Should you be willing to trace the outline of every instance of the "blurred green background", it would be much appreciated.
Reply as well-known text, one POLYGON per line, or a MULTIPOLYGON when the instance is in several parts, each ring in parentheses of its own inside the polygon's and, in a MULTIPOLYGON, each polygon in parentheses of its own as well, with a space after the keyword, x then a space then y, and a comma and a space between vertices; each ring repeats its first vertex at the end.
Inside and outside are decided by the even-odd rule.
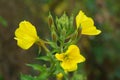
POLYGON ((86 58, 87 59, 84 65, 84 72, 87 76, 87 80, 120 80, 120 4, 120 0, 0 0, 0 80, 19 80, 20 76, 19 78, 21 72, 27 74, 35 73, 31 68, 26 66, 25 64, 28 63, 32 63, 36 61, 34 59, 37 55, 37 51, 36 46, 32 46, 30 49, 26 51, 21 49, 17 46, 16 41, 12 38, 14 38, 14 32, 17 27, 18 29, 18 26, 19 22, 23 20, 27 20, 29 21, 36 26, 39 36, 40 36, 44 39, 48 38, 50 35, 49 36, 50 31, 49 31, 47 19, 48 17, 49 11, 54 15, 61 16, 64 11, 69 15, 69 16, 73 14, 76 15, 79 11, 80 9, 84 11, 85 12, 87 16, 89 16, 93 18, 98 29, 99 29, 103 32, 100 35, 96 36, 83 36, 78 45, 80 46, 81 52, 86 58))

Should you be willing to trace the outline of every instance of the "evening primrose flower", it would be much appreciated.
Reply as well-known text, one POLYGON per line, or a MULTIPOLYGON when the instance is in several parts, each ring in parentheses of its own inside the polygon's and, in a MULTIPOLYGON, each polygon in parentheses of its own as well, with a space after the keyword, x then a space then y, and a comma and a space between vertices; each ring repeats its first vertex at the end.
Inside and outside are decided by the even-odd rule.
POLYGON ((68 72, 73 71, 75 71, 77 68, 77 63, 80 63, 85 61, 85 59, 80 53, 80 52, 79 48, 75 45, 71 45, 67 48, 69 49, 64 53, 58 54, 59 53, 55 54, 55 56, 57 59, 57 60, 61 61, 61 64, 60 64, 63 69, 68 72))
POLYGON ((34 24, 33 26, 30 22, 26 21, 22 21, 21 23, 20 21, 19 28, 16 29, 15 34, 15 38, 13 39, 17 40, 17 45, 23 49, 27 49, 31 47, 33 44, 39 40, 39 36, 38 38, 36 30, 34 26, 34 24))
POLYGON ((76 17, 76 22, 77 28, 81 28, 82 31, 81 34, 88 35, 97 35, 101 33, 101 31, 95 28, 97 27, 94 26, 94 22, 92 18, 88 17, 84 14, 84 11, 83 13, 80 9, 80 11, 76 17))

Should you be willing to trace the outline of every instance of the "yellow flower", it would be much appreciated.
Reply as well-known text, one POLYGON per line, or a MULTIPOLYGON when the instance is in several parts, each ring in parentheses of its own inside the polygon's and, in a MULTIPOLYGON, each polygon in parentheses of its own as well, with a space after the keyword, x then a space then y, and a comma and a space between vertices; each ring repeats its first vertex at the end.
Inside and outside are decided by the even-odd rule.
POLYGON ((80 53, 80 52, 79 48, 75 45, 71 45, 67 48, 69 49, 64 53, 58 54, 59 53, 55 54, 55 56, 60 62, 61 60, 61 64, 60 64, 62 68, 66 71, 70 71, 68 72, 73 71, 75 71, 77 68, 77 63, 80 63, 85 61, 85 59, 80 53))
POLYGON ((58 80, 62 80, 63 78, 63 74, 62 73, 58 73, 56 76, 56 79, 58 80))
POLYGON ((76 22, 77 28, 81 28, 82 30, 81 34, 90 35, 97 35, 101 33, 101 31, 95 28, 97 27, 94 26, 94 22, 92 18, 88 17, 84 14, 85 13, 80 10, 79 14, 76 16, 76 22))
POLYGON ((23 49, 27 49, 31 47, 35 42, 39 40, 39 36, 38 38, 36 30, 35 28, 30 22, 26 21, 22 21, 21 23, 20 21, 19 28, 16 29, 15 34, 15 38, 13 38, 17 40, 17 45, 23 49))

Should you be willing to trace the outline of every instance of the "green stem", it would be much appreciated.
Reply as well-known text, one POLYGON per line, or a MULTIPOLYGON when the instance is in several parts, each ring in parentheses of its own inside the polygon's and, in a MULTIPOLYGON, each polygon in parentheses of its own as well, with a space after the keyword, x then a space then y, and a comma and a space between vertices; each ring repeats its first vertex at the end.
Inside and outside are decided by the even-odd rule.
POLYGON ((50 63, 51 63, 49 71, 49 76, 48 76, 49 78, 52 74, 53 76, 53 74, 55 67, 55 62, 54 58, 50 53, 49 56, 51 59, 50 63))
POLYGON ((61 53, 63 53, 63 45, 61 43, 60 49, 61 47, 60 51, 61 49, 61 53))

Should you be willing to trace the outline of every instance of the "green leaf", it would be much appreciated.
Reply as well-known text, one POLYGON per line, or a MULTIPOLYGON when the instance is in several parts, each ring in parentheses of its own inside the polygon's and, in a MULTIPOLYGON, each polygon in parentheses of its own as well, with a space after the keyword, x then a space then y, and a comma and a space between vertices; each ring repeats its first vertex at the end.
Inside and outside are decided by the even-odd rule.
POLYGON ((38 71, 42 72, 46 71, 46 67, 42 66, 38 64, 27 64, 27 66, 29 66, 33 68, 34 70, 38 70, 38 71))
POLYGON ((56 49, 59 48, 55 42, 49 41, 49 43, 51 46, 51 47, 56 49))
POLYGON ((50 58, 47 56, 42 56, 35 59, 38 59, 46 61, 50 61, 50 58))
POLYGON ((74 19, 73 14, 71 17, 70 15, 69 22, 69 26, 67 32, 68 35, 74 32, 75 30, 73 25, 74 19))
POLYGON ((44 72, 38 76, 38 80, 47 80, 47 79, 49 75, 49 73, 48 72, 44 72))
POLYGON ((33 77, 29 75, 21 74, 21 80, 37 80, 36 77, 33 77))

